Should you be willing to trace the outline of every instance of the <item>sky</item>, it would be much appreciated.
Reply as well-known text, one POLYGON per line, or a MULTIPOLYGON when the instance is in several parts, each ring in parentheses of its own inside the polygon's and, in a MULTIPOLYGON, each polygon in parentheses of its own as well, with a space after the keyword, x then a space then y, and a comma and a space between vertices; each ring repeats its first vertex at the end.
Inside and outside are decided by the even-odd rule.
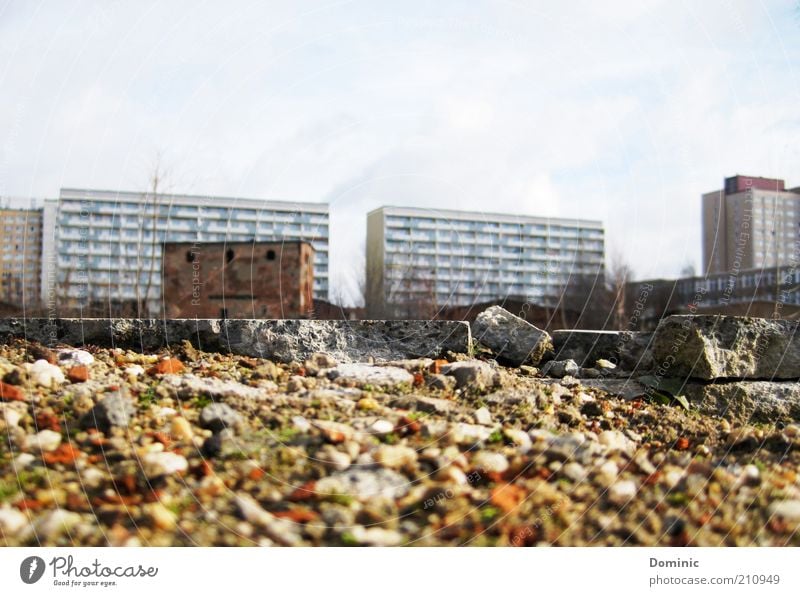
POLYGON ((167 171, 165 187, 171 192, 330 203, 331 213, 331 275, 336 294, 353 295, 363 260, 366 212, 382 205, 402 205, 597 219, 605 224, 608 256, 628 263, 637 279, 677 276, 688 264, 700 269, 700 194, 720 188, 724 178, 738 173, 784 178, 789 186, 800 186, 800 1, 574 1, 304 1, 258 2, 0 1, 0 197, 57 197, 60 187, 144 190, 157 160, 167 171))

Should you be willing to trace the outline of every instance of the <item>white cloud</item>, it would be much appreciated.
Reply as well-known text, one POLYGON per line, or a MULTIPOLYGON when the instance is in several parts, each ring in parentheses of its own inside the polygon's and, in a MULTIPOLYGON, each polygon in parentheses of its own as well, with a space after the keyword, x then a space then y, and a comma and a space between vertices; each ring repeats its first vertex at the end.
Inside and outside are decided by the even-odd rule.
POLYGON ((736 172, 780 176, 797 186, 800 80, 793 64, 800 63, 799 24, 787 6, 777 3, 580 2, 570 4, 501 2, 351 2, 335 4, 287 1, 248 5, 154 3, 142 9, 138 3, 55 5, 39 10, 26 3, 11 3, 0 17, 0 115, 0 195, 56 195, 60 186, 131 188, 145 185, 148 167, 159 150, 171 165, 175 191, 331 202, 334 209, 333 276, 346 281, 360 252, 366 211, 382 204, 404 204, 594 218, 605 221, 610 245, 618 247, 640 276, 675 275, 688 259, 699 263, 699 196, 736 172))

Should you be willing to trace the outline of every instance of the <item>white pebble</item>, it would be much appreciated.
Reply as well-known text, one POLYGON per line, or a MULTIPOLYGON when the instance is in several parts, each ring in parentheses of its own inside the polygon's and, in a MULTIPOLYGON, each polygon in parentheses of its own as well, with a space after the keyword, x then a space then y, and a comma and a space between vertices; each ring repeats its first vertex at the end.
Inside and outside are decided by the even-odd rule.
POLYGON ((630 480, 628 480, 615 482, 608 490, 608 497, 611 502, 617 505, 623 505, 636 496, 637 490, 636 484, 630 480))
POLYGON ((50 430, 43 430, 38 433, 27 437, 26 445, 28 450, 33 452, 42 451, 54 451, 61 443, 62 437, 60 433, 50 430))
POLYGON ((16 535, 18 532, 28 524, 28 518, 26 515, 15 509, 9 508, 0 508, 0 535, 8 536, 8 537, 16 535))
POLYGON ((370 432, 374 434, 381 435, 388 434, 394 431, 394 424, 387 420, 383 419, 379 419, 374 422, 369 428, 370 432))
POLYGON ((88 352, 78 349, 64 349, 58 351, 58 357, 59 363, 63 366, 68 366, 83 365, 87 366, 93 364, 95 360, 93 356, 88 352))
POLYGON ((148 478, 169 475, 188 470, 188 463, 185 457, 172 452, 152 452, 147 454, 142 458, 144 473, 148 478))
POLYGON ((45 360, 41 359, 32 364, 28 363, 24 365, 32 383, 47 388, 56 387, 65 382, 65 376, 61 369, 57 366, 51 364, 45 360))
POLYGON ((472 458, 472 465, 474 469, 481 471, 500 473, 505 472, 509 467, 509 463, 506 457, 499 453, 488 451, 481 451, 472 458))
POLYGON ((484 425, 490 425, 492 422, 492 416, 489 410, 485 407, 481 407, 474 412, 474 418, 476 423, 484 425))

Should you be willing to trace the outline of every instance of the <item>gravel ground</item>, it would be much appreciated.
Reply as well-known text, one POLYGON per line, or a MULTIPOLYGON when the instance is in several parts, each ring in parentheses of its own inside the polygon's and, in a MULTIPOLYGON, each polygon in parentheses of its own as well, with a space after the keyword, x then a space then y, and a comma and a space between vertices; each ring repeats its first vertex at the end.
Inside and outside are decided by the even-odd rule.
POLYGON ((188 344, 172 353, 146 355, 117 349, 48 349, 21 341, 0 346, 0 539, 4 545, 221 545, 474 545, 478 546, 595 545, 800 545, 800 425, 740 426, 673 405, 614 398, 573 378, 545 379, 532 367, 504 368, 492 362, 454 356, 447 360, 410 360, 372 365, 342 364, 321 353, 307 361, 283 365, 264 360, 197 351, 188 344))

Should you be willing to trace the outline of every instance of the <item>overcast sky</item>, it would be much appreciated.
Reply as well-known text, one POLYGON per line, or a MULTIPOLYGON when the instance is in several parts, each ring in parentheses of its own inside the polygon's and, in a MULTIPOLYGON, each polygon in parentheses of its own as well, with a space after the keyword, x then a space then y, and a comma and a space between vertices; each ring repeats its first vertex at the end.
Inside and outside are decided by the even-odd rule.
POLYGON ((331 203, 333 283, 346 287, 362 254, 366 211, 385 204, 427 206, 599 219, 605 222, 609 252, 624 255, 638 278, 677 275, 686 263, 700 264, 700 193, 721 187, 723 177, 738 173, 786 178, 788 185, 800 186, 800 3, 736 1, 516 2, 444 1, 240 2, 0 1, 0 196, 56 197, 60 187, 136 190, 145 188, 151 166, 159 153, 169 170, 170 191, 331 203))

